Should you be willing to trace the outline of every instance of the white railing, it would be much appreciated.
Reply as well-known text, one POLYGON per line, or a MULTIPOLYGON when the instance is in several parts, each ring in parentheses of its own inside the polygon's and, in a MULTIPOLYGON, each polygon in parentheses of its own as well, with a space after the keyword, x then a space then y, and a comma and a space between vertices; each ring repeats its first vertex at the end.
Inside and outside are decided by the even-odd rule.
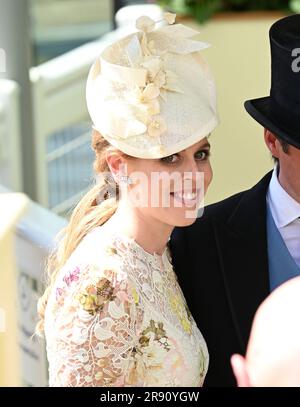
POLYGON ((0 196, 0 308, 1 312, 0 331, 0 382, 1 386, 17 386, 21 384, 21 365, 20 350, 18 344, 18 335, 17 312, 16 308, 17 300, 17 283, 16 260, 14 254, 14 235, 16 224, 26 209, 28 202, 26 195, 21 193, 2 193, 0 196))
POLYGON ((113 31, 105 36, 101 40, 89 43, 30 70, 30 76, 32 83, 34 107, 35 157, 35 163, 37 178, 37 188, 38 194, 37 201, 42 205, 49 208, 54 212, 60 214, 67 210, 77 201, 79 196, 90 186, 92 171, 92 160, 93 156, 90 146, 91 137, 89 119, 86 107, 85 94, 85 85, 90 66, 100 53, 108 44, 128 31, 128 27, 113 31), (56 184, 64 194, 70 185, 71 193, 62 199, 58 198, 52 202, 49 195, 59 195, 59 191, 55 191, 55 185, 51 191, 51 182, 56 184), (73 189, 77 181, 78 188, 73 189), (67 178, 71 173, 71 179, 67 178), (77 168, 80 163, 81 168, 77 168))
POLYGON ((113 13, 113 0, 29 0, 31 19, 32 23, 31 28, 32 38, 34 42, 36 52, 35 53, 38 61, 37 64, 53 58, 65 52, 95 39, 99 38, 113 29, 113 23, 112 19, 113 13))
POLYGON ((0 79, 0 183, 10 189, 16 191, 23 191, 22 184, 21 167, 22 169, 20 126, 19 93, 20 91, 18 84, 15 82, 10 80, 0 79))
MULTIPOLYGON (((25 213, 17 224, 14 235, 15 250, 14 255, 14 262, 17 272, 16 287, 14 291, 10 291, 10 296, 17 305, 18 314, 15 329, 1 334, 6 336, 6 343, 14 343, 17 335, 19 346, 20 361, 16 364, 20 366, 20 371, 10 371, 13 367, 9 365, 9 359, 8 357, 5 364, 2 358, 0 370, 0 385, 4 385, 1 382, 1 370, 6 372, 5 377, 6 385, 13 385, 20 377, 20 384, 27 386, 46 386, 48 382, 47 371, 47 366, 44 341, 36 337, 32 337, 37 319, 37 300, 43 291, 44 271, 45 260, 49 252, 53 245, 54 237, 66 224, 66 220, 57 216, 48 210, 29 200, 28 205, 25 213), (12 378, 9 384, 7 377, 8 377, 12 378)), ((0 281, 10 281, 14 277, 10 275, 10 270, 5 268, 0 270, 0 281)), ((0 205, 2 197, 9 191, 0 185, 0 205)), ((13 306, 11 305, 8 311, 12 312, 13 306)), ((2 255, 2 261, 5 260, 2 255)))
MULTIPOLYGON (((85 86, 90 66, 108 44, 135 30, 133 22, 139 14, 148 14, 157 19, 160 8, 154 5, 142 5, 123 9, 116 16, 116 20, 121 27, 105 35, 101 39, 86 44, 36 67, 31 68, 30 77, 32 88, 34 139, 34 145, 32 149, 32 164, 36 177, 37 202, 57 214, 69 217, 69 212, 93 182, 92 165, 94 155, 90 146, 91 140, 91 127, 86 107, 85 92, 85 86)), ((19 113, 18 85, 11 81, 0 81, 0 182, 15 191, 22 191, 21 139, 19 113)), ((74 4, 81 5, 80 1, 74 0, 74 4)), ((38 2, 39 7, 44 7, 44 3, 38 2)))

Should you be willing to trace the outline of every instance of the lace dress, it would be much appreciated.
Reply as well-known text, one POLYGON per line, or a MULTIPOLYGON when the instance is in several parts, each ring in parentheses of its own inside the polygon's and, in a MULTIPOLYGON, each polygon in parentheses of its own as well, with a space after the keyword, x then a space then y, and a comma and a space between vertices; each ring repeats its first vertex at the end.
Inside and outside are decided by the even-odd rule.
POLYGON ((45 314, 45 331, 49 372, 49 386, 202 386, 208 366, 208 351, 204 340, 189 311, 171 264, 169 248, 161 255, 149 254, 132 239, 116 234, 105 235, 101 227, 97 227, 85 237, 60 271, 50 295, 45 314))

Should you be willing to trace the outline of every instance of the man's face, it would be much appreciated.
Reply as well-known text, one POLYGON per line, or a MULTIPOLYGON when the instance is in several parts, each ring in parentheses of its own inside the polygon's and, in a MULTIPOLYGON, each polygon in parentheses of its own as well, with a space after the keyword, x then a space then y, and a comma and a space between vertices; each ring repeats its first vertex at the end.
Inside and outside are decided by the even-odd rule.
POLYGON ((285 186, 288 185, 290 195, 300 203, 300 149, 293 146, 289 145, 287 153, 284 153, 282 149, 281 150, 279 158, 280 168, 279 179, 283 187, 286 189, 285 186))
POLYGON ((280 170, 279 175, 279 181, 282 186, 294 199, 300 203, 300 149, 295 147, 291 145, 288 145, 287 151, 284 151, 282 145, 275 135, 268 130, 265 130, 265 142, 274 158, 275 156, 279 161, 280 170))

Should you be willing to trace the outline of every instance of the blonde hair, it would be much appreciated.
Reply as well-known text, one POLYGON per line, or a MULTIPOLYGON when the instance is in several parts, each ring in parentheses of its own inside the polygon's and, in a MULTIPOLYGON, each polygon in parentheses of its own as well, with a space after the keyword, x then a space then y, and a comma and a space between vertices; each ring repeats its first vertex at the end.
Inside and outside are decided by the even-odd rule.
POLYGON ((59 232, 55 238, 55 241, 59 241, 46 260, 46 288, 43 294, 38 301, 38 311, 39 319, 35 330, 36 334, 42 335, 44 330, 44 320, 45 310, 50 293, 59 271, 64 265, 72 253, 81 241, 92 229, 105 223, 114 213, 117 208, 119 193, 118 185, 114 180, 112 176, 101 176, 104 174, 111 174, 106 159, 106 152, 111 151, 117 153, 123 156, 127 156, 111 146, 100 134, 97 130, 93 130, 92 137, 92 147, 95 152, 96 156, 93 164, 93 168, 96 175, 102 177, 101 181, 96 183, 83 197, 74 209, 70 218, 68 225, 59 232), (113 191, 115 196, 111 196, 113 191))

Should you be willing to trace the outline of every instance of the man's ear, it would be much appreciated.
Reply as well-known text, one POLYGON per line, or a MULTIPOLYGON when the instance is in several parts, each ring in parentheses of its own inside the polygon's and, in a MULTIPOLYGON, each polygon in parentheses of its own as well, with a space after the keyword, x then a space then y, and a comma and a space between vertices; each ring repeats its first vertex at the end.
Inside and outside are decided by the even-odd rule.
POLYGON ((278 158, 279 158, 281 145, 280 144, 280 143, 276 137, 273 133, 266 129, 264 129, 264 135, 265 143, 270 151, 273 157, 278 158))
POLYGON ((231 365, 237 382, 237 386, 240 387, 251 387, 249 376, 247 371, 246 360, 243 356, 236 354, 234 354, 231 358, 231 365))

